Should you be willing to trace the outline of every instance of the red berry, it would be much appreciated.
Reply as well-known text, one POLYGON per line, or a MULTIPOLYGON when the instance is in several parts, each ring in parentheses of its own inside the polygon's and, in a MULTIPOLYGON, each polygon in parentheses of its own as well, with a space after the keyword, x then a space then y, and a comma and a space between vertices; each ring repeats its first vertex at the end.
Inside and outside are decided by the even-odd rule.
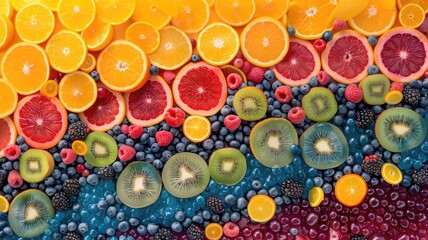
POLYGON ((190 40, 191 42, 192 48, 193 50, 196 46, 196 39, 192 38, 190 40))
POLYGON ((291 89, 289 86, 279 86, 275 91, 275 95, 274 93, 276 100, 277 100, 281 103, 288 103, 292 98, 293 97, 291 89))
POLYGON ((257 84, 258 83, 262 82, 262 81, 264 78, 264 70, 262 68, 258 67, 252 67, 247 75, 247 78, 248 80, 253 82, 257 84))
POLYGON ((239 74, 235 73, 230 73, 227 77, 227 84, 230 89, 234 90, 238 88, 241 84, 242 82, 242 78, 239 74))
POLYGON ((69 164, 73 163, 76 159, 77 158, 77 154, 71 149, 67 148, 63 148, 60 153, 60 156, 62 160, 65 164, 69 164))
POLYGON ((130 125, 128 131, 129 131, 128 135, 132 138, 135 139, 139 139, 143 133, 144 132, 144 128, 142 126, 134 125, 130 125))
POLYGON ((127 145, 122 145, 119 149, 119 151, 118 156, 121 161, 128 161, 132 159, 135 156, 136 152, 135 148, 132 147, 127 145))
POLYGON ((345 92, 344 94, 346 99, 350 102, 354 103, 358 103, 362 100, 363 96, 363 92, 361 89, 360 90, 356 84, 351 84, 346 87, 345 92))
POLYGON ((347 28, 347 24, 346 21, 345 21, 341 19, 335 19, 333 23, 333 29, 337 31, 339 31, 343 30, 347 28))
POLYGON ((240 231, 239 226, 235 223, 231 222, 227 222, 223 227, 223 231, 225 235, 226 236, 232 238, 238 236, 240 231))
POLYGON ((233 65, 237 68, 241 68, 243 66, 244 60, 243 62, 242 58, 235 58, 234 62, 233 60, 233 65))
POLYGON ((325 40, 321 39, 318 39, 314 41, 313 44, 314 47, 317 52, 321 52, 326 48, 326 44, 325 40))
POLYGON ((428 78, 428 70, 424 72, 424 77, 427 78, 428 78))
POLYGON ((121 127, 121 132, 126 135, 129 133, 129 126, 125 124, 124 123, 121 127))
POLYGON ((404 88, 404 84, 400 82, 392 82, 391 86, 390 87, 390 91, 393 90, 400 90, 398 91, 402 92, 404 88))
POLYGON ((231 115, 227 115, 224 119, 224 124, 227 129, 231 131, 233 131, 237 129, 241 124, 241 119, 240 117, 236 115, 230 114, 231 115))
POLYGON ((253 67, 253 66, 250 62, 246 61, 244 61, 244 62, 241 68, 240 67, 241 71, 245 74, 248 74, 253 67))
POLYGON ((320 85, 325 85, 329 82, 330 78, 330 76, 327 72, 323 71, 320 71, 317 76, 318 81, 320 85))
POLYGON ((21 153, 21 149, 17 145, 13 144, 12 145, 8 145, 4 150, 4 154, 6 158, 12 161, 18 159, 21 153))
POLYGON ((84 164, 77 164, 76 168, 76 172, 80 174, 84 172, 86 168, 85 168, 84 164))
POLYGON ((156 141, 159 145, 160 146, 168 146, 171 142, 173 139, 173 134, 170 132, 165 130, 161 130, 161 131, 156 132, 155 137, 156 141))
POLYGON ((291 123, 295 124, 299 124, 303 122, 304 122, 306 116, 304 110, 300 107, 294 107, 290 109, 288 113, 288 119, 291 123))
POLYGON ((8 181, 9 185, 13 188, 18 188, 22 186, 23 184, 23 180, 20 174, 17 170, 11 170, 9 173, 8 177, 8 181))
POLYGON ((166 123, 172 127, 176 128, 180 126, 181 126, 185 119, 186 115, 184 111, 179 108, 171 108, 169 109, 168 109, 165 115, 165 119, 166 123))
POLYGON ((108 90, 107 89, 103 87, 99 87, 98 90, 97 98, 102 99, 106 97, 108 93, 108 90))
POLYGON ((163 73, 163 77, 165 81, 169 84, 172 84, 175 78, 176 78, 176 74, 174 72, 170 71, 164 71, 163 73))
POLYGON ((86 169, 82 172, 82 176, 87 177, 90 173, 88 169, 86 169))

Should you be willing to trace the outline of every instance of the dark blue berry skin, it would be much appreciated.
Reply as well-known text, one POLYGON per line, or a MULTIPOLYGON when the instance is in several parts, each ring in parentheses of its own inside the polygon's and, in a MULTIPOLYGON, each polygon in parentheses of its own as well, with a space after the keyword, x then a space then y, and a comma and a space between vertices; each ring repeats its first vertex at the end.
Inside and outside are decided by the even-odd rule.
POLYGON ((269 81, 273 80, 275 77, 275 75, 273 71, 272 70, 268 70, 264 73, 264 77, 269 81))
POLYGON ((296 32, 294 28, 290 26, 287 27, 288 35, 290 36, 294 36, 296 32))
POLYGON ((331 41, 333 37, 333 35, 332 31, 328 30, 324 32, 322 36, 323 39, 327 42, 331 41))
POLYGON ((199 55, 197 54, 192 54, 191 59, 191 61, 195 63, 200 61, 201 60, 199 55))
POLYGON ((93 70, 95 71, 90 72, 90 76, 96 81, 100 80, 99 79, 99 75, 98 71, 93 70))
POLYGON ((300 86, 300 93, 304 95, 308 93, 310 89, 310 86, 307 84, 300 86))
POLYGON ((375 46, 376 45, 378 40, 376 36, 375 35, 371 35, 368 37, 368 41, 371 46, 375 46))
POLYGON ((372 75, 373 74, 377 74, 379 72, 379 68, 375 65, 370 65, 367 69, 368 74, 372 75))
POLYGON ((415 80, 414 80, 410 82, 410 87, 416 89, 420 89, 422 88, 422 84, 421 81, 415 80))
POLYGON ((277 80, 273 82, 271 86, 272 89, 275 90, 280 86, 284 85, 279 81, 277 80))
POLYGON ((152 65, 150 68, 150 74, 153 76, 158 75, 159 71, 159 68, 156 66, 152 65))
POLYGON ((79 121, 79 119, 77 115, 78 114, 72 113, 71 112, 68 116, 68 119, 69 123, 73 123, 79 121))
POLYGON ((316 76, 312 77, 311 77, 309 82, 309 86, 311 87, 315 87, 318 86, 318 81, 316 76))

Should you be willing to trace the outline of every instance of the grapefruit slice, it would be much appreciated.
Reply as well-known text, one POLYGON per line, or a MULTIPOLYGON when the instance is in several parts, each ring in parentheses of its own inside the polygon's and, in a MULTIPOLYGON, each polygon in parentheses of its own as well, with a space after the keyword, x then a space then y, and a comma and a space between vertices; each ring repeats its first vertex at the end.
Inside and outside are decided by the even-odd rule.
POLYGON ((227 94, 227 84, 224 76, 221 70, 217 67, 212 66, 202 61, 197 63, 190 63, 182 68, 177 75, 172 87, 175 103, 186 112, 191 115, 211 116, 218 112, 223 106, 226 100, 227 94))
POLYGON ((302 40, 295 38, 290 38, 290 44, 289 49, 285 57, 277 64, 270 68, 274 72, 277 79, 286 85, 291 86, 298 86, 303 85, 309 83, 310 78, 317 75, 321 67, 320 57, 318 53, 310 42, 302 40))
POLYGON ((138 90, 130 93, 126 93, 124 96, 127 107, 126 114, 128 120, 135 125, 146 126, 151 126, 160 122, 164 119, 167 110, 173 106, 173 99, 171 90, 169 86, 165 80, 159 76, 151 76, 144 86, 138 90))
POLYGON ((323 51, 321 60, 323 69, 336 81, 347 84, 352 83, 357 83, 363 79, 368 75, 367 70, 368 66, 373 65, 373 51, 366 38, 362 35, 353 30, 346 30, 336 33, 333 37, 332 41, 328 42, 325 50, 323 51))
POLYGON ((8 145, 13 144, 15 143, 17 135, 16 129, 14 124, 12 120, 8 117, 7 117, 3 119, 0 119, 0 158, 4 157, 4 150, 8 145))
POLYGON ((380 37, 374 50, 375 56, 374 60, 381 72, 387 76, 390 80, 400 82, 408 82, 412 80, 420 78, 428 68, 428 39, 423 34, 416 30, 408 28, 398 27, 390 30, 380 37))
POLYGON ((23 136, 27 144, 33 148, 42 149, 47 149, 53 147, 61 140, 67 129, 67 113, 65 109, 57 98, 49 98, 39 94, 35 94, 21 99, 14 114, 14 121, 19 135, 23 136))
POLYGON ((112 129, 115 125, 119 125, 123 120, 125 116, 126 107, 125 106, 125 101, 121 93, 111 90, 101 83, 99 81, 97 84, 98 89, 98 93, 97 98, 95 102, 90 108, 83 112, 79 114, 80 120, 86 123, 89 129, 93 131, 99 131, 103 132, 112 129))

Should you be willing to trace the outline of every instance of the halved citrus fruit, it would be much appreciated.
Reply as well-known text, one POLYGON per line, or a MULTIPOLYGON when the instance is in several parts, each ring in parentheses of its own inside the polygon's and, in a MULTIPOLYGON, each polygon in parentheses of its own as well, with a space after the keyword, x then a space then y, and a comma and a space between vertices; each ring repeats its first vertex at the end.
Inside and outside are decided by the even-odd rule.
POLYGON ((427 37, 417 30, 402 27, 398 27, 390 30, 381 36, 378 41, 374 50, 374 60, 380 71, 388 77, 391 81, 406 82, 420 78, 428 68, 428 41, 427 37))
POLYGON ((67 74, 62 78, 59 84, 59 98, 66 109, 72 112, 78 113, 86 110, 92 106, 96 100, 97 96, 97 87, 94 79, 87 73, 80 71, 75 71, 75 72, 67 74))
POLYGON ((57 81, 53 80, 49 80, 45 82, 40 90, 40 94, 41 94, 48 97, 55 97, 58 93, 58 85, 57 81))
POLYGON ((199 34, 196 42, 198 52, 202 59, 212 65, 218 66, 226 64, 230 62, 234 59, 237 54, 239 50, 239 36, 235 29, 226 24, 217 22, 209 25, 202 30, 199 34))
POLYGON ((335 196, 339 202, 348 207, 353 207, 359 205, 365 198, 367 194, 368 190, 367 184, 365 180, 360 175, 356 174, 346 174, 339 179, 336 183, 335 188, 335 196))
POLYGON ((412 28, 416 28, 418 27, 424 22, 425 18, 425 12, 420 5, 415 4, 411 3, 404 6, 400 9, 399 16, 399 20, 402 26, 412 28))
POLYGON ((7 17, 8 16, 0 15, 0 49, 9 45, 13 38, 14 32, 14 27, 12 21, 7 17))
POLYGON ((277 79, 286 85, 291 86, 298 86, 303 85, 309 83, 310 78, 317 75, 321 68, 321 64, 320 57, 318 53, 310 42, 302 40, 295 38, 291 38, 289 47, 288 51, 286 55, 279 63, 270 68, 274 72, 277 79))
POLYGON ((286 13, 288 9, 290 0, 254 0, 256 7, 254 17, 256 17, 269 16, 277 19, 281 19, 286 13))
POLYGON ((418 5, 422 7, 422 10, 423 8, 425 12, 428 12, 428 2, 425 0, 397 0, 397 5, 399 9, 402 9, 405 5, 413 3, 418 5))
POLYGON ((94 55, 90 53, 88 53, 86 58, 83 64, 80 68, 80 70, 84 72, 89 73, 95 69, 96 65, 96 60, 94 55))
POLYGON ((146 54, 150 54, 157 50, 159 46, 160 42, 160 36, 159 32, 152 24, 145 22, 135 22, 129 26, 126 30, 125 36, 126 40, 130 41, 140 47, 146 54))
POLYGON ((168 26, 159 31, 160 35, 160 44, 158 48, 155 52, 150 55, 150 59, 153 65, 155 65, 162 69, 167 70, 173 70, 177 69, 183 65, 190 60, 192 53, 192 46, 189 38, 184 32, 177 28, 172 26, 168 26))
POLYGON ((384 163, 381 168, 381 174, 383 179, 388 183, 394 185, 400 184, 401 183, 403 179, 403 175, 401 171, 395 164, 391 163, 384 163))
POLYGON ((18 12, 15 17, 15 28, 16 32, 20 38, 24 41, 38 44, 46 41, 50 37, 53 32, 55 23, 55 19, 53 14, 51 10, 45 6, 41 4, 33 4, 25 7, 18 12))
POLYGON ((218 16, 225 22, 233 26, 242 26, 246 24, 251 21, 254 15, 256 10, 256 6, 254 0, 223 0, 219 1, 217 0, 214 4, 214 8, 218 16))
POLYGON ((105 22, 114 25, 118 25, 123 23, 130 19, 133 14, 136 4, 136 0, 95 0, 96 10, 97 16, 105 22))
POLYGON ((84 156, 88 151, 88 147, 84 141, 78 140, 74 140, 72 144, 72 149, 76 154, 80 156, 84 156))
POLYGON ((172 18, 171 23, 176 27, 182 30, 187 33, 196 33, 200 31, 207 25, 210 15, 210 11, 208 3, 204 0, 175 0, 178 7, 178 15, 172 18))
POLYGON ((367 40, 367 38, 353 30, 345 30, 334 34, 332 41, 328 41, 326 48, 323 52, 321 57, 323 69, 336 81, 347 84, 352 83, 358 83, 368 75, 367 70, 368 66, 373 65, 373 51, 367 40))
POLYGON ((329 24, 332 24, 335 20, 339 20, 346 21, 356 16, 364 10, 368 4, 370 0, 360 0, 358 1, 337 1, 337 3, 333 11, 330 15, 328 21, 329 24))
POLYGON ((184 121, 182 127, 184 135, 191 141, 195 143, 198 143, 203 141, 210 137, 211 133, 211 124, 208 118, 202 116, 194 115, 189 115, 184 121))
POLYGON ((3 15, 9 18, 10 19, 12 18, 14 10, 9 0, 3 0, 1 1, 0 2, 0 15, 3 15))
POLYGON ((308 200, 311 207, 315 207, 319 206, 324 199, 324 191, 319 187, 314 187, 309 191, 308 200))
POLYGON ((0 119, 0 158, 4 157, 4 150, 7 146, 15 143, 17 135, 17 132, 14 123, 10 117, 5 117, 7 118, 0 119))
POLYGON ((58 11, 58 7, 60 0, 41 0, 39 1, 51 10, 54 11, 58 11))
POLYGON ((186 112, 192 115, 211 116, 218 112, 223 106, 226 100, 227 94, 227 84, 224 76, 222 72, 218 67, 212 66, 204 62, 200 62, 196 63, 190 63, 181 69, 174 80, 172 87, 175 103, 186 112))
POLYGON ((90 108, 83 112, 79 114, 79 119, 87 124, 88 128, 94 131, 99 131, 103 132, 112 129, 115 125, 119 125, 124 119, 126 110, 125 101, 121 93, 109 89, 101 83, 97 83, 98 89, 98 93, 97 98, 95 102, 90 108))
POLYGON ((1 195, 0 196, 0 212, 7 213, 9 209, 10 204, 9 203, 9 202, 5 196, 1 195))
POLYGON ((4 118, 12 114, 15 110, 17 106, 18 100, 18 95, 15 89, 10 84, 10 83, 2 79, 0 79, 0 100, 1 98, 0 105, 0 119, 4 118))
POLYGON ((50 70, 48 58, 44 50, 38 45, 31 43, 19 42, 10 47, 5 54, 2 61, 2 75, 16 90, 20 95, 28 95, 39 91, 44 82, 48 80, 50 72, 50 70))
POLYGON ((178 14, 178 3, 174 1, 166 0, 147 0, 148 2, 154 6, 170 16, 176 17, 178 14))
POLYGON ((34 3, 39 3, 42 1, 40 0, 9 0, 9 1, 15 10, 15 11, 19 11, 26 6, 34 3))
POLYGON ((205 228, 205 237, 206 237, 210 240, 220 240, 223 235, 223 229, 221 225, 217 223, 209 223, 205 228))
POLYGON ((63 137, 67 129, 67 113, 65 109, 57 98, 50 98, 37 94, 35 95, 27 96, 19 101, 17 108, 14 114, 14 121, 19 135, 23 136, 27 144, 33 148, 42 149, 47 149, 56 145, 63 137))
POLYGON ((103 50, 98 57, 97 64, 97 70, 99 73, 101 82, 112 90, 123 92, 127 92, 139 89, 145 84, 149 76, 149 71, 150 63, 145 53, 137 45, 125 40, 118 40, 113 42, 105 48, 103 50))
POLYGON ((401 91, 397 90, 390 90, 384 97, 384 99, 387 104, 393 105, 397 104, 401 102, 403 98, 403 95, 401 91))
POLYGON ((136 4, 134 12, 132 16, 132 19, 136 22, 138 21, 147 22, 151 24, 157 29, 159 30, 164 28, 171 21, 172 17, 166 13, 161 10, 157 8, 152 4, 151 4, 149 0, 136 0, 136 4))
POLYGON ((81 32, 81 35, 85 42, 89 50, 94 51, 99 51, 106 47, 112 40, 113 38, 113 27, 111 24, 103 22, 100 18, 95 18, 91 25, 81 32))
POLYGON ((126 115, 128 120, 135 125, 146 126, 151 126, 160 122, 164 119, 167 110, 173 106, 173 99, 171 89, 164 79, 159 76, 151 76, 147 82, 138 90, 130 93, 126 93, 124 96, 127 108, 126 115))
POLYGON ((93 0, 87 1, 89 0, 61 0, 59 3, 57 12, 59 19, 64 26, 69 29, 74 31, 79 32, 89 27, 94 20, 96 15, 96 8, 95 4, 93 0))
POLYGON ((250 216, 251 220, 262 223, 269 221, 274 215, 276 211, 276 205, 274 201, 271 197, 262 194, 258 194, 258 195, 253 196, 250 200, 247 207, 249 216, 250 216))

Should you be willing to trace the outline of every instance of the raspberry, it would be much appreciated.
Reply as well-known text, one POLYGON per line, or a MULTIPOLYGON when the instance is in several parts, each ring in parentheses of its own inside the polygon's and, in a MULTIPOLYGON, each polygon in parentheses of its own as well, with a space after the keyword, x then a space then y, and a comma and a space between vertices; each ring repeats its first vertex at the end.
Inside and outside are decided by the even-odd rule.
POLYGON ((242 67, 244 62, 242 58, 235 58, 234 62, 233 60, 233 64, 236 68, 240 68, 242 67))
POLYGON ((17 170, 11 170, 9 173, 8 177, 8 181, 9 185, 13 188, 18 188, 22 186, 23 184, 23 180, 20 174, 17 170))
POLYGON ((242 82, 242 78, 239 74, 235 73, 230 73, 227 77, 227 84, 229 88, 233 90, 238 89, 242 82))
POLYGON ((325 85, 329 82, 330 78, 330 76, 327 72, 323 71, 320 71, 317 76, 318 81, 320 85, 325 85))
POLYGON ((136 152, 135 148, 132 147, 127 145, 122 145, 119 149, 119 151, 118 156, 121 161, 128 161, 132 159, 135 156, 136 152))
POLYGON ((345 98, 350 102, 354 103, 358 103, 362 100, 363 96, 363 92, 361 89, 360 90, 356 84, 351 84, 347 86, 345 90, 345 98))
POLYGON ((313 45, 315 49, 317 52, 321 52, 326 48, 326 44, 325 40, 321 39, 316 39, 313 43, 313 45))
POLYGON ((176 77, 176 74, 174 72, 170 71, 164 71, 163 73, 163 77, 165 81, 169 84, 172 84, 176 77))
POLYGON ((164 130, 156 132, 155 137, 156 141, 159 145, 160 146, 168 146, 171 142, 173 139, 173 134, 171 132, 164 130))
POLYGON ((337 31, 339 31, 343 30, 347 28, 347 24, 346 21, 345 21, 341 19, 335 19, 333 23, 333 29, 337 31))
POLYGON ((291 123, 295 124, 299 124, 303 122, 305 122, 304 121, 306 117, 304 110, 300 107, 294 107, 290 109, 288 113, 288 119, 291 123))
POLYGON ((121 132, 126 135, 129 133, 129 126, 125 124, 124 123, 121 127, 121 132))
POLYGON ((4 154, 6 158, 12 161, 18 159, 21 153, 21 149, 17 145, 13 144, 12 145, 8 145, 4 150, 4 154))
POLYGON ((247 75, 247 79, 257 84, 258 83, 262 82, 262 81, 264 78, 264 70, 262 68, 258 67, 253 67, 249 72, 247 75))
POLYGON ((239 235, 240 230, 238 225, 235 223, 231 222, 227 222, 223 227, 223 231, 225 236, 232 238, 233 238, 239 235))
POLYGON ((179 128, 177 127, 181 126, 185 119, 186 115, 184 111, 182 109, 178 108, 172 108, 168 109, 165 115, 165 120, 167 124, 174 128, 179 128))
POLYGON ((144 132, 144 128, 142 126, 132 125, 130 125, 128 131, 129 131, 128 135, 132 138, 135 139, 139 139, 143 133, 144 132))
POLYGON ((244 62, 241 68, 240 67, 241 71, 245 74, 248 74, 253 67, 253 66, 250 62, 246 61, 244 61, 244 62))
POLYGON ((70 164, 74 162, 76 160, 77 156, 75 152, 71 149, 67 148, 63 148, 60 153, 60 156, 62 160, 65 164, 70 164))
POLYGON ((400 82, 392 82, 390 87, 390 91, 393 90, 400 90, 398 91, 403 92, 404 86, 404 84, 400 82))
POLYGON ((227 129, 231 131, 233 131, 237 129, 241 124, 241 119, 240 117, 236 115, 230 114, 231 115, 227 115, 224 119, 224 124, 227 129))
POLYGON ((276 99, 277 100, 281 103, 288 103, 292 98, 293 97, 291 89, 289 86, 279 86, 275 91, 274 95, 276 99))
POLYGON ((82 164, 77 164, 76 168, 76 172, 80 174, 82 174, 85 170, 86 169, 84 165, 82 164))
POLYGON ((285 195, 292 198, 299 198, 303 193, 303 185, 296 181, 291 179, 288 179, 283 181, 281 186, 281 190, 284 194, 285 195))

